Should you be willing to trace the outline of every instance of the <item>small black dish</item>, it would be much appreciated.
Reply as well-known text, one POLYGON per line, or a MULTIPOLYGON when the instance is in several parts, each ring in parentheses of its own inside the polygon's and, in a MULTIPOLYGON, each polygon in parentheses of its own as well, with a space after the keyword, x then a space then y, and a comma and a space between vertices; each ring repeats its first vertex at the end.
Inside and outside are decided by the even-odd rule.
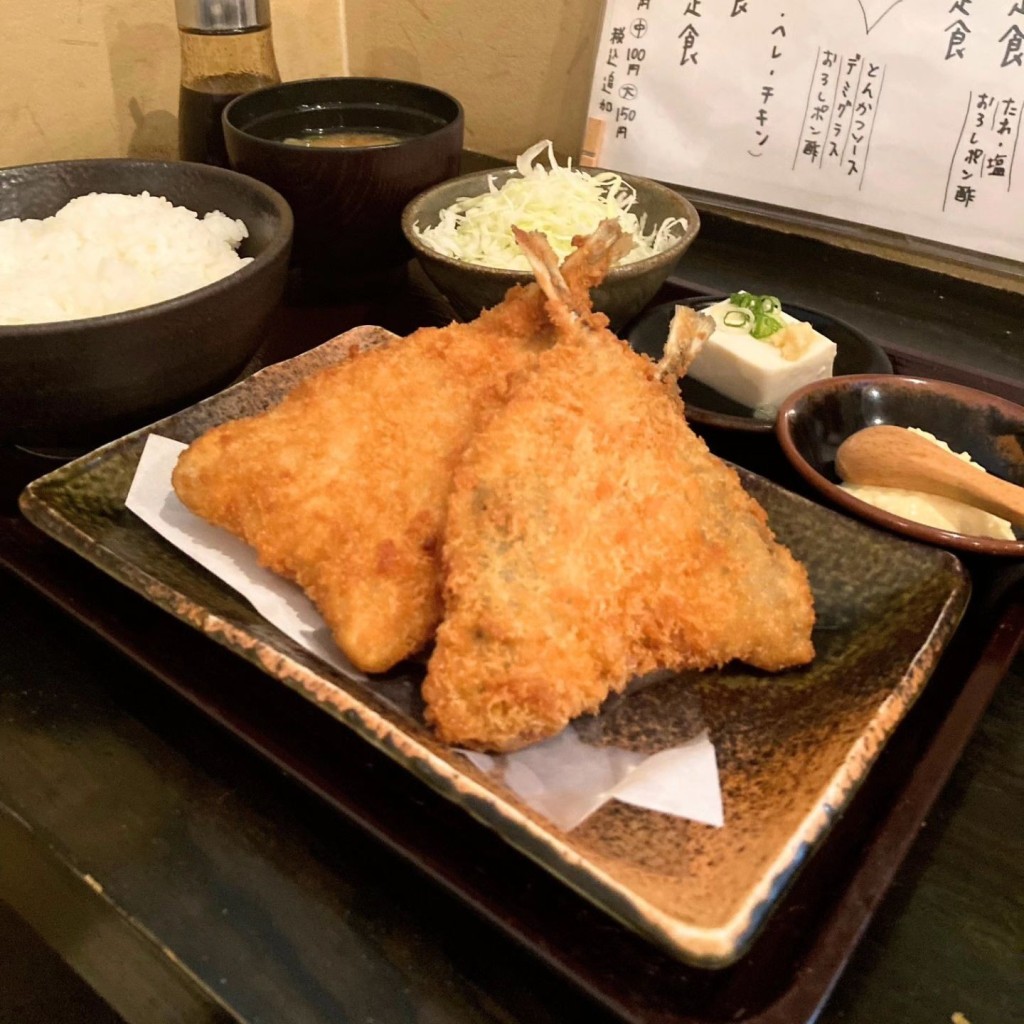
MULTIPOLYGON (((786 302, 783 307, 788 314, 806 322, 837 345, 834 376, 864 373, 880 374, 893 372, 891 361, 879 346, 848 324, 829 315, 786 302)), ((770 434, 774 428, 774 418, 767 419, 756 417, 752 409, 735 402, 695 379, 686 376, 679 382, 688 420, 707 426, 757 433, 770 434)), ((652 308, 636 321, 628 333, 627 339, 632 347, 656 360, 661 358, 670 323, 677 305, 686 305, 701 311, 728 297, 724 294, 679 299, 661 304, 652 308)))
POLYGON ((401 217, 405 205, 421 191, 459 173, 465 120, 461 104, 449 94, 422 84, 382 78, 335 77, 286 82, 250 92, 232 101, 221 115, 231 167, 270 185, 287 199, 296 217, 293 261, 307 277, 337 281, 379 275, 410 260, 413 254, 402 232, 401 217), (316 148, 282 141, 290 137, 343 132, 383 132, 399 140, 391 144, 337 148, 316 148))

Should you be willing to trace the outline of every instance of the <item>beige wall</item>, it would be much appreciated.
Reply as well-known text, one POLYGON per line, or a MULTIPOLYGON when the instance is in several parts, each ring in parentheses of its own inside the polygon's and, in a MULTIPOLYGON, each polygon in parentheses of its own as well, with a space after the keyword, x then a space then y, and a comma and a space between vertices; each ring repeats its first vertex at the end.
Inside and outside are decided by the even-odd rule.
POLYGON ((541 138, 551 138, 562 153, 577 155, 581 141, 602 9, 601 0, 348 0, 349 44, 352 73, 407 78, 443 88, 461 100, 466 110, 466 147, 500 157, 512 157, 541 138))
MULTIPOLYGON (((562 153, 578 152, 601 3, 591 0, 272 0, 275 43, 282 76, 288 79, 345 73, 347 45, 352 74, 400 77, 435 85, 456 95, 466 107, 468 147, 508 158, 540 138, 552 138, 562 153)), ((179 62, 173 0, 0 0, 0 166, 62 158, 119 155, 166 157, 175 155, 179 62)))
MULTIPOLYGON (((129 155, 148 157, 175 156, 179 52, 173 0, 0 0, 0 166, 62 158, 129 155)), ((344 49, 341 0, 278 0, 273 5, 275 44, 282 77, 297 78, 341 73, 343 69, 344 49)))

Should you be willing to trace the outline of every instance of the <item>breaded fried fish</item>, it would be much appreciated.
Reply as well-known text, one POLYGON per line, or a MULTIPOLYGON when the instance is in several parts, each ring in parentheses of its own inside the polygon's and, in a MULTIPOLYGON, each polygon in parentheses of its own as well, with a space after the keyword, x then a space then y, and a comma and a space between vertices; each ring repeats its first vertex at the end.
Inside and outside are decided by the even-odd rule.
MULTIPOLYGON (((193 512, 237 535, 254 547, 263 565, 298 582, 315 602, 338 644, 355 666, 367 671, 382 671, 426 645, 441 614, 439 548, 453 471, 481 415, 504 401, 508 376, 529 369, 554 338, 537 285, 512 288, 503 302, 472 322, 420 330, 313 375, 267 413, 219 425, 194 442, 181 456, 172 479, 176 493, 193 512)), ((585 296, 628 244, 616 227, 604 226, 568 257, 563 268, 571 289, 585 296)))
POLYGON ((607 330, 606 319, 573 298, 542 235, 521 235, 560 335, 475 436, 456 471, 444 539, 445 609, 423 689, 428 719, 447 743, 494 751, 512 750, 557 733, 576 715, 596 711, 609 693, 622 690, 633 676, 661 668, 710 668, 737 659, 771 671, 810 661, 813 606, 806 571, 774 537, 761 507, 745 492, 735 471, 713 456, 685 422, 676 380, 714 324, 681 306, 661 365, 634 352, 607 330))

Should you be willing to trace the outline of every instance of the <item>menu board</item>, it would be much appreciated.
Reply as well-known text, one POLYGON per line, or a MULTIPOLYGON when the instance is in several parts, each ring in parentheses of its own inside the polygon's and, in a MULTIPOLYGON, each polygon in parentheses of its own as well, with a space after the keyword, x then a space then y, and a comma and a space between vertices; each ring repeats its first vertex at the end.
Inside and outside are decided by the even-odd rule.
POLYGON ((1024 146, 1020 140, 1024 102, 1024 0, 607 0, 598 48, 581 163, 635 173, 686 187, 876 227, 998 257, 1024 260, 1024 165, 1024 146))

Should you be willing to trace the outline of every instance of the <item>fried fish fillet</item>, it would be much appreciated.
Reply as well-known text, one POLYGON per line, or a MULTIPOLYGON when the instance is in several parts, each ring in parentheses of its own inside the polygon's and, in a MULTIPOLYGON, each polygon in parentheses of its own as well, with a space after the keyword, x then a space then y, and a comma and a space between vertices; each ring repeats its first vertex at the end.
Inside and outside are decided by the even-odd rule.
MULTIPOLYGON (((472 322, 420 330, 313 375, 267 413, 222 424, 196 440, 180 457, 173 478, 174 491, 193 512, 241 537, 254 547, 263 565, 298 582, 316 604, 338 644, 355 666, 367 671, 382 671, 426 645, 441 614, 439 548, 453 470, 482 413, 504 401, 508 376, 530 369, 554 336, 538 286, 511 288, 504 301, 472 322)), ((564 272, 574 292, 585 296, 630 243, 616 227, 606 226, 587 239, 565 261, 564 272)))
POLYGON ((423 689, 428 719, 447 743, 494 751, 513 750, 558 732, 575 716, 596 710, 609 693, 622 690, 633 676, 659 668, 709 668, 736 659, 774 671, 811 660, 814 611, 806 571, 774 537, 762 508, 745 492, 735 471, 713 456, 686 423, 676 381, 710 328, 705 319, 681 307, 665 360, 657 366, 608 332, 605 318, 579 305, 565 287, 544 236, 524 236, 520 241, 529 252, 561 336, 475 436, 456 472, 444 539, 445 609, 423 689))

